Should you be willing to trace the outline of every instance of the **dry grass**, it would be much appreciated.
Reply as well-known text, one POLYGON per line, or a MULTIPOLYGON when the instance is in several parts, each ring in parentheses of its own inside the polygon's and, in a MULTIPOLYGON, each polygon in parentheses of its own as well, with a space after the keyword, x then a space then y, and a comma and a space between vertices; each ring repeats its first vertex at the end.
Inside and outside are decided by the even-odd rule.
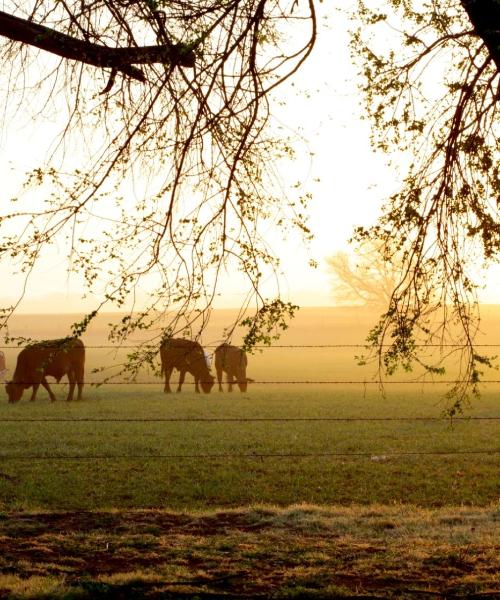
POLYGON ((257 506, 220 512, 174 513, 162 511, 117 511, 74 513, 29 513, 3 514, 0 523, 1 556, 0 597, 17 598, 216 598, 304 598, 379 597, 383 598, 460 597, 493 598, 500 585, 499 533, 500 507, 496 505, 485 508, 423 509, 411 506, 331 507, 297 505, 284 508, 257 506))

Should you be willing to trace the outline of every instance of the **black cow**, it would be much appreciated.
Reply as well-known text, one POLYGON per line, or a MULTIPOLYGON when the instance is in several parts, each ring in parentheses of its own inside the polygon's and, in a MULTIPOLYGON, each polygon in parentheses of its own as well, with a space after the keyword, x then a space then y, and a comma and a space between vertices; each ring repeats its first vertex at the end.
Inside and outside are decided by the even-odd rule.
POLYGON ((34 402, 40 383, 47 391, 52 402, 56 399, 46 379, 47 376, 52 376, 59 382, 63 376, 67 375, 69 382, 67 401, 73 400, 75 386, 78 386, 78 401, 82 398, 84 382, 85 348, 83 342, 77 338, 63 338, 65 339, 49 340, 32 344, 23 349, 18 356, 13 379, 7 383, 5 387, 10 403, 18 402, 21 398, 25 389, 32 387, 31 401, 34 402))
POLYGON ((202 346, 197 342, 179 338, 169 338, 160 346, 161 372, 165 377, 165 384, 164 389, 165 393, 170 393, 171 389, 169 383, 172 372, 175 367, 179 372, 179 381, 177 390, 179 393, 184 382, 186 372, 191 373, 195 380, 195 392, 200 394, 199 383, 204 393, 210 393, 214 383, 214 377, 210 372, 202 346))

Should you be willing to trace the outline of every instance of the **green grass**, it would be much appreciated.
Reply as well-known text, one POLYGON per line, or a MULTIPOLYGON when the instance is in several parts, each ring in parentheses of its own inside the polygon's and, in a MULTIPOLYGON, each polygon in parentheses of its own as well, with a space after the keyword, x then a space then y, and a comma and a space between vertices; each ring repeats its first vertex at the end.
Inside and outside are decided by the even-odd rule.
MULTIPOLYGON (((499 454, 403 455, 396 454, 492 450, 500 450, 500 420, 432 421, 349 421, 149 422, 112 422, 105 419, 133 419, 328 418, 440 417, 443 407, 437 394, 423 394, 408 385, 409 391, 392 391, 385 399, 372 390, 365 392, 351 388, 321 387, 316 388, 256 386, 248 393, 198 395, 188 392, 164 396, 160 383, 152 386, 108 386, 87 389, 84 402, 49 404, 42 389, 39 401, 30 405, 26 397, 17 405, 0 404, 0 419, 73 419, 59 422, 1 422, 2 440, 0 455, 17 458, 0 458, 0 510, 138 508, 158 507, 183 510, 264 503, 284 506, 294 503, 335 504, 408 503, 425 507, 468 504, 485 506, 499 498, 499 454), (339 454, 335 456, 258 457, 267 454, 339 454), (92 423, 83 419, 104 419, 92 423)), ((500 416, 496 394, 485 394, 466 415, 487 417, 500 416)))
MULTIPOLYGON (((500 420, 442 421, 444 385, 387 384, 387 398, 382 398, 374 385, 360 386, 306 385, 253 385, 248 393, 195 395, 187 382, 183 394, 163 395, 161 383, 146 372, 139 378, 153 385, 86 387, 84 402, 50 404, 43 389, 34 405, 25 398, 17 405, 9 405, 0 386, 0 456, 18 456, 0 459, 0 598, 78 600, 119 598, 234 598, 314 599, 358 597, 420 599, 430 597, 492 597, 499 588, 499 454, 399 455, 406 452, 442 452, 500 450, 500 420), (115 422, 111 419, 301 419, 438 417, 436 421, 295 421, 115 422), (264 458, 258 454, 335 454, 339 456, 264 458), (14 419, 70 419, 58 422, 5 422, 14 419), (224 457, 190 458, 186 455, 220 455, 224 457), (159 454, 185 458, 156 458, 159 454), (85 456, 81 461, 63 456, 85 456)), ((250 356, 248 375, 259 381, 296 381, 371 380, 373 367, 357 368, 353 348, 274 348, 250 356)), ((353 310, 303 310, 282 339, 283 344, 350 344, 362 341, 374 321, 353 310)), ((84 337, 87 348, 86 380, 101 379, 91 368, 119 364, 125 353, 94 348, 103 343, 105 317, 84 337)), ((53 338, 66 334, 68 319, 35 315, 13 320, 11 334, 53 338)), ((466 414, 471 417, 500 417, 498 389, 490 385, 466 414)), ((217 310, 203 343, 217 342, 232 316, 217 310)), ((496 309, 494 321, 486 322, 484 343, 496 343, 500 313, 496 309)), ((7 350, 8 367, 13 371, 18 350, 7 350)), ((61 399, 67 390, 54 387, 61 399)))

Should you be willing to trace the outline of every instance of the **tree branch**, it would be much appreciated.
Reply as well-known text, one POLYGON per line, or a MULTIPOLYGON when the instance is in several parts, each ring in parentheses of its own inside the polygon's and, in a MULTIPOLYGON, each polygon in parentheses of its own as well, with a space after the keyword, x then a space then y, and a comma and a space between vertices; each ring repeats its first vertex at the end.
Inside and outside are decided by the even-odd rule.
POLYGON ((46 27, 8 14, 0 10, 0 35, 6 37, 11 40, 31 45, 66 59, 75 60, 98 67, 115 69, 139 81, 145 81, 144 73, 138 68, 132 65, 139 64, 166 63, 188 67, 194 67, 195 57, 193 50, 184 44, 176 44, 156 46, 132 47, 111 48, 76 38, 46 27))

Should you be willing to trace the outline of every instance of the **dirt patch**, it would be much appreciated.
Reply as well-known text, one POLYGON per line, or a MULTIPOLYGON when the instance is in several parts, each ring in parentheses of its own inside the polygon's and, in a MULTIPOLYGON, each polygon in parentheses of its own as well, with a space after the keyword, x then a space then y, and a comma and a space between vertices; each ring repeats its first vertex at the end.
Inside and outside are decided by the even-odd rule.
POLYGON ((255 508, 200 514, 187 514, 162 511, 119 511, 48 513, 16 513, 0 515, 0 598, 216 598, 340 598, 344 597, 387 598, 500 598, 500 549, 498 545, 498 511, 494 508, 465 512, 452 519, 443 511, 421 511, 378 507, 376 512, 365 509, 336 509, 294 507, 289 509, 255 508))

